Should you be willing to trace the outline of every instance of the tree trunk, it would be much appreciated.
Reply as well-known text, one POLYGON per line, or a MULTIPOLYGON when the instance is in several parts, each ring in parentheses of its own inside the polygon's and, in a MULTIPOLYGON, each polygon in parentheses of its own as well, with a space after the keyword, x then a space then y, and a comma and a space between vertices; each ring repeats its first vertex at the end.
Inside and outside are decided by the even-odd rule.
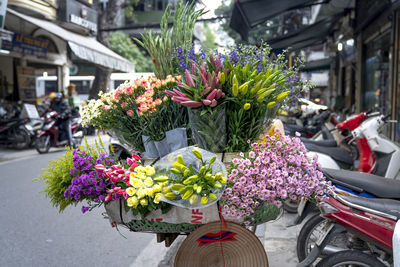
POLYGON ((100 97, 98 95, 100 91, 106 92, 105 91, 109 88, 110 82, 110 78, 112 71, 112 69, 107 68, 100 66, 96 66, 95 75, 92 86, 89 92, 89 99, 96 99, 100 97))
MULTIPOLYGON (((125 2, 122 0, 109 0, 107 3, 106 8, 100 10, 100 14, 98 20, 98 25, 99 31, 97 36, 97 40, 104 45, 109 48, 110 46, 109 41, 109 37, 110 33, 106 31, 102 31, 100 30, 108 27, 112 27, 116 26, 117 21, 119 17, 121 9, 121 5, 125 2)), ((95 73, 95 78, 89 92, 89 99, 97 99, 99 91, 104 91, 109 88, 110 78, 112 71, 112 69, 97 65, 95 73)))

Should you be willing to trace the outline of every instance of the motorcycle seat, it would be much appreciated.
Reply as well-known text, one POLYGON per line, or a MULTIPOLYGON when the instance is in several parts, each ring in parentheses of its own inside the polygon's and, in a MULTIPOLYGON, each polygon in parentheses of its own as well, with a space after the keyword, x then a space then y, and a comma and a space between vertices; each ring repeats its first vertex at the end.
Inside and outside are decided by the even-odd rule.
POLYGON ((305 143, 306 149, 310 151, 317 152, 331 156, 335 161, 341 162, 347 165, 352 166, 353 164, 353 159, 349 152, 346 150, 340 147, 327 147, 316 145, 311 143, 307 143, 306 145, 305 143))
POLYGON ((337 146, 337 142, 334 140, 317 140, 309 139, 302 137, 300 137, 301 140, 304 144, 307 149, 308 149, 308 144, 313 144, 318 146, 329 147, 335 147, 337 146))
POLYGON ((359 193, 366 192, 379 198, 387 198, 396 199, 400 200, 400 181, 379 176, 371 174, 358 172, 356 171, 339 170, 324 168, 322 170, 325 176, 334 184, 340 185, 348 188, 354 191, 359 193))
POLYGON ((397 221, 400 217, 400 201, 391 199, 381 199, 377 198, 377 199, 366 198, 351 196, 340 196, 345 200, 357 205, 374 210, 378 211, 395 216, 397 221))
POLYGON ((327 140, 335 140, 334 136, 332 134, 328 129, 326 126, 322 125, 321 128, 321 132, 323 136, 324 139, 327 140))

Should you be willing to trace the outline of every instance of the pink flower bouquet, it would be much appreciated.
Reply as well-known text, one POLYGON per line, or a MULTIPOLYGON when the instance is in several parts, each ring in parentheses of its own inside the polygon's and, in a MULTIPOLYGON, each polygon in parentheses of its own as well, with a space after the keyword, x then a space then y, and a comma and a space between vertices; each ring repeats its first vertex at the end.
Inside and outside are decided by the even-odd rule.
POLYGON ((281 207, 283 201, 287 199, 291 199, 295 201, 299 200, 303 197, 312 197, 316 195, 323 195, 325 190, 322 182, 324 178, 316 158, 312 159, 307 157, 306 150, 303 143, 296 137, 282 136, 279 129, 275 129, 275 135, 266 135, 262 143, 252 143, 250 152, 245 154, 241 153, 239 158, 233 159, 230 167, 227 186, 221 199, 222 211, 222 215, 227 218, 239 221, 245 220, 245 224, 251 224, 251 216, 257 208, 265 204, 270 204, 281 207))

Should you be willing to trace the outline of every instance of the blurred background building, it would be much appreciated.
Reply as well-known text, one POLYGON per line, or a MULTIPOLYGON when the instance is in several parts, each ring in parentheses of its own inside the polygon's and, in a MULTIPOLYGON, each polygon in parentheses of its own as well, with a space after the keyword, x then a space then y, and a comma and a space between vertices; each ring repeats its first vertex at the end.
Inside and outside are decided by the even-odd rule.
MULTIPOLYGON (((291 1, 287 0, 265 1, 247 1, 237 0, 234 4, 230 22, 230 26, 241 35, 242 39, 246 40, 256 28, 262 26, 266 29, 276 18, 285 14, 291 14, 295 10, 302 18, 297 28, 291 29, 287 28, 271 37, 266 41, 277 51, 290 47, 291 55, 302 55, 306 61, 303 70, 302 76, 314 82, 317 86, 310 90, 309 96, 311 100, 325 104, 339 111, 358 112, 364 110, 374 110, 386 114, 392 114, 392 118, 400 120, 399 40, 400 0, 339 0, 321 1, 307 0, 291 1)), ((393 124, 386 130, 386 134, 400 143, 400 124, 393 124)))
MULTIPOLYGON (((7 1, 1 0, 3 23, 1 28, 0 73, 0 98, 11 101, 36 102, 36 98, 53 91, 64 91, 70 82, 70 75, 93 75, 95 67, 99 65, 111 68, 116 71, 125 72, 134 72, 134 65, 96 40, 98 32, 98 12, 95 7, 98 3, 91 0, 39 0, 35 1, 21 0, 11 0, 7 1), (37 86, 40 77, 44 79, 51 77, 43 86, 37 86)), ((78 94, 87 94, 88 87, 77 83, 78 94)))

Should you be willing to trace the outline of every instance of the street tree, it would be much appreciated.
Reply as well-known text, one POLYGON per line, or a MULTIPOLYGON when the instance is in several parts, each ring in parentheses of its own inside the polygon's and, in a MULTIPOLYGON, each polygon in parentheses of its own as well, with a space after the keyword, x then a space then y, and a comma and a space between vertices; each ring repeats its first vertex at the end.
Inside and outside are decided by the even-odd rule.
POLYGON ((153 63, 150 57, 145 54, 134 42, 128 35, 122 32, 113 32, 110 37, 110 48, 115 52, 125 58, 134 63, 136 72, 152 72, 153 70, 152 65, 153 63))
MULTIPOLYGON (((106 4, 102 6, 99 13, 98 24, 98 28, 102 29, 116 26, 118 18, 120 15, 124 2, 123 0, 108 0, 106 4)), ((98 98, 98 95, 101 90, 106 89, 105 87, 110 83, 110 77, 113 69, 97 65, 95 72, 95 78, 93 82, 92 86, 89 92, 89 99, 94 99, 98 98)), ((99 31, 97 36, 97 40, 105 46, 110 48, 110 32, 106 31, 99 31)))

